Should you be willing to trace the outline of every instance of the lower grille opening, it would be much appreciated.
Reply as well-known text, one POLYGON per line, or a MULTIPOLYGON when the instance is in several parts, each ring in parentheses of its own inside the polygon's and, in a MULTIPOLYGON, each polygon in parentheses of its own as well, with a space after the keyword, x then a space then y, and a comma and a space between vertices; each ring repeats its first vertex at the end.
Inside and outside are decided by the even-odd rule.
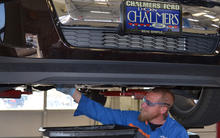
POLYGON ((62 30, 64 37, 69 44, 73 46, 83 48, 83 47, 88 48, 94 48, 115 49, 138 50, 146 51, 161 52, 167 52, 195 54, 206 54, 210 55, 213 54, 217 47, 219 42, 219 37, 215 35, 206 35, 190 34, 184 33, 180 36, 159 36, 151 35, 153 36, 147 35, 135 35, 131 34, 127 35, 120 35, 112 31, 99 30, 95 30, 87 29, 89 30, 78 29, 62 28, 62 30))

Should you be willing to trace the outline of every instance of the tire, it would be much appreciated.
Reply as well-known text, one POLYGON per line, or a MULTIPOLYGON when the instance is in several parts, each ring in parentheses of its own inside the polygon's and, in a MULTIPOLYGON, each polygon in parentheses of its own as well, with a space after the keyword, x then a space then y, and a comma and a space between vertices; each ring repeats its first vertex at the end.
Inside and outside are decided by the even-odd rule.
POLYGON ((194 99, 187 98, 183 96, 177 95, 175 95, 175 102, 173 106, 170 111, 171 115, 180 123, 186 128, 198 127, 202 127, 206 125, 210 125, 220 121, 220 88, 202 88, 199 95, 198 100, 196 103, 194 99))

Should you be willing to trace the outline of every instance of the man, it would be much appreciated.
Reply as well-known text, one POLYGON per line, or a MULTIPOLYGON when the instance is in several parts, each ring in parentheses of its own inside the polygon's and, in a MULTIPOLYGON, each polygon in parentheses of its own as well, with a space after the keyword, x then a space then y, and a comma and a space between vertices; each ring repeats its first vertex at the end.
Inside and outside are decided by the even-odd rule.
POLYGON ((186 130, 176 121, 169 116, 168 112, 174 102, 174 95, 167 89, 154 89, 147 93, 143 100, 144 101, 141 106, 141 112, 135 111, 126 111, 116 110, 104 107, 102 105, 91 100, 76 90, 74 89, 69 90, 60 88, 59 91, 70 94, 77 103, 79 103, 78 107, 73 116, 85 115, 104 124, 114 124, 134 127, 138 128, 139 132, 136 137, 141 138, 188 138, 186 130))

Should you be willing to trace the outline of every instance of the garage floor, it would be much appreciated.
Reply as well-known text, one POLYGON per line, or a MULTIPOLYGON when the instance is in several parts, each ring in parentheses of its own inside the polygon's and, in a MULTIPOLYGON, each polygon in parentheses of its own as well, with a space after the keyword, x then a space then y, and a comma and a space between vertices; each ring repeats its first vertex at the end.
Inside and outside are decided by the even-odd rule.
POLYGON ((199 134, 200 138, 216 138, 216 125, 210 125, 212 126, 208 126, 203 129, 191 129, 188 131, 199 134))

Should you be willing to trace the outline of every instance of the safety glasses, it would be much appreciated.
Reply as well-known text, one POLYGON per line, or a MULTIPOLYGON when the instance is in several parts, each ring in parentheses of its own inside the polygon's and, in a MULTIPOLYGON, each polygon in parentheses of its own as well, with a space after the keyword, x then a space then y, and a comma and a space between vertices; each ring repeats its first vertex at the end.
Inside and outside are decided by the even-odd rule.
POLYGON ((167 106, 172 106, 170 104, 166 103, 161 103, 159 102, 155 103, 151 102, 145 98, 147 97, 145 96, 144 95, 143 101, 149 106, 161 105, 164 106, 164 105, 167 106))

